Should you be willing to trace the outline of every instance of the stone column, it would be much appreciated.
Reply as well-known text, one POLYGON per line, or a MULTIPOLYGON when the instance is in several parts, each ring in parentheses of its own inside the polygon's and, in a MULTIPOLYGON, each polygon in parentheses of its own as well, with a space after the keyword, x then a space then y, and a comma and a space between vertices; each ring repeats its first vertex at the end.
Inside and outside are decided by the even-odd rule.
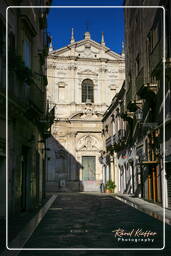
POLYGON ((115 172, 114 159, 113 154, 111 157, 110 155, 110 159, 111 173, 111 180, 115 182, 115 172))
POLYGON ((107 165, 106 168, 106 181, 109 181, 109 165, 107 165))
POLYGON ((105 172, 105 165, 103 165, 102 170, 102 178, 104 185, 106 183, 105 172))

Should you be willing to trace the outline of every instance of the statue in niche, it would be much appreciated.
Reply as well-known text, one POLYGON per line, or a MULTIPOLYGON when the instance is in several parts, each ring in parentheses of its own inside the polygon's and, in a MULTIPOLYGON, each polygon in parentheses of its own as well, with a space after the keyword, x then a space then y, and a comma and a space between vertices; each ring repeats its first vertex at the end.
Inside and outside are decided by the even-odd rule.
POLYGON ((92 137, 88 136, 87 136, 85 140, 86 148, 89 150, 93 149, 92 148, 94 143, 92 142, 94 142, 92 137))
POLYGON ((81 116, 82 119, 90 118, 88 119, 92 118, 90 119, 94 118, 97 118, 97 116, 94 111, 95 110, 90 107, 86 107, 83 111, 83 114, 81 116))

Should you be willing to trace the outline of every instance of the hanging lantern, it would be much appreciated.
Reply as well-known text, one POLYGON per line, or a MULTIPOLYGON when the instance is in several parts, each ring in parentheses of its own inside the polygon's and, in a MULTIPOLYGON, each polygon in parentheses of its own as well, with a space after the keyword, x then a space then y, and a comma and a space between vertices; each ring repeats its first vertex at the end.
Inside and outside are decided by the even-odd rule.
POLYGON ((138 121, 142 121, 143 117, 143 111, 140 109, 138 109, 135 113, 136 120, 138 121))

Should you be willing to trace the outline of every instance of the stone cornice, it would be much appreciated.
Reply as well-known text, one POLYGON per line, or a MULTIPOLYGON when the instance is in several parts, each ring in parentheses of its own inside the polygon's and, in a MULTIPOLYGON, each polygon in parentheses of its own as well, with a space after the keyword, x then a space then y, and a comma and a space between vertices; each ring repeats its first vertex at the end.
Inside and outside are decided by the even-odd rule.
POLYGON ((84 58, 73 56, 57 56, 49 55, 48 58, 48 60, 73 60, 77 62, 81 61, 88 62, 93 61, 91 62, 96 62, 103 63, 101 62, 108 63, 125 63, 125 60, 123 59, 119 59, 111 60, 104 58, 92 59, 94 58, 84 58))

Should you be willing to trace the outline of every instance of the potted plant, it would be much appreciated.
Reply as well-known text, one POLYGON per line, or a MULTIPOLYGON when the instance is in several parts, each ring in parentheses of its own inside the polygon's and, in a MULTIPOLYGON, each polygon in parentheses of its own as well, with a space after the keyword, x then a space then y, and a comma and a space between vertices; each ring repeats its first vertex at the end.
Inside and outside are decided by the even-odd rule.
POLYGON ((114 194, 114 190, 116 186, 114 182, 111 180, 107 181, 107 182, 105 186, 105 192, 108 193, 112 193, 113 192, 114 194))

